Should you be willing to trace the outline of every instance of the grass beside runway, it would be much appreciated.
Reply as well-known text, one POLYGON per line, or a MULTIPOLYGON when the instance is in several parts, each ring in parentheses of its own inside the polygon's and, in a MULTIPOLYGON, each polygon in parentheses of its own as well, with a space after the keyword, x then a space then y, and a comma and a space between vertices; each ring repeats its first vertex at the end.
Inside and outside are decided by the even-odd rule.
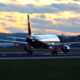
POLYGON ((80 59, 56 59, 52 60, 0 60, 0 80, 75 80, 80 78, 80 59))

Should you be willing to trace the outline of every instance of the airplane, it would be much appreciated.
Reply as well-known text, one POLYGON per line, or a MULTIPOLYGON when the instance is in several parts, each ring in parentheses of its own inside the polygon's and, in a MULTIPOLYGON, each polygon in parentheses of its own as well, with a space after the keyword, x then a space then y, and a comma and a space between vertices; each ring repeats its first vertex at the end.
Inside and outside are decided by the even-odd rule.
POLYGON ((29 13, 28 16, 28 36, 27 34, 26 38, 16 37, 11 37, 9 38, 13 38, 17 40, 18 38, 18 41, 1 40, 4 42, 8 41, 6 42, 14 42, 19 44, 23 44, 21 45, 25 44, 24 48, 26 52, 27 50, 28 54, 29 55, 33 55, 33 48, 40 49, 51 49, 52 56, 53 55, 58 55, 58 53, 62 51, 63 53, 67 53, 70 49, 70 45, 72 44, 79 43, 77 42, 71 42, 65 43, 61 43, 59 38, 58 35, 54 35, 42 34, 44 35, 40 34, 32 34, 31 26, 29 17, 29 13))

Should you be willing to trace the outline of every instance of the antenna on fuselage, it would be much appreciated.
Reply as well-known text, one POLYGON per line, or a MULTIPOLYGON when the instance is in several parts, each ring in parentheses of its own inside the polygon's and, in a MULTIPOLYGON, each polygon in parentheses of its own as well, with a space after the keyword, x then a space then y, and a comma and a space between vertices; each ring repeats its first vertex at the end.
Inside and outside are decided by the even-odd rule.
POLYGON ((30 36, 32 34, 30 22, 29 15, 28 13, 28 35, 30 36))

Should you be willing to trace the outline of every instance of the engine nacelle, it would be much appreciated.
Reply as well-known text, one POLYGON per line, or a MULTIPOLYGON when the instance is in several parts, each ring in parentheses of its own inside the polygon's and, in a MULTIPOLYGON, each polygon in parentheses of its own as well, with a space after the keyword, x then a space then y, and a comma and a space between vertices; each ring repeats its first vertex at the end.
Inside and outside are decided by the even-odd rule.
POLYGON ((62 49, 60 49, 64 52, 68 52, 70 50, 70 46, 68 45, 63 45, 62 49))

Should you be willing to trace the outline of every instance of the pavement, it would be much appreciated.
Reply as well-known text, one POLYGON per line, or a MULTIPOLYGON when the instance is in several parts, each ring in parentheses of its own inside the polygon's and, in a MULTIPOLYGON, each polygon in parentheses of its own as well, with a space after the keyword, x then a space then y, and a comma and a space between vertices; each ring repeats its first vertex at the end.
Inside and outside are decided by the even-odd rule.
POLYGON ((76 58, 80 58, 80 52, 70 52, 66 54, 59 53, 58 56, 54 55, 54 56, 49 53, 51 52, 36 52, 33 56, 29 56, 28 57, 27 52, 0 52, 0 60, 11 60, 24 59, 65 59, 76 58))
POLYGON ((80 56, 35 56, 31 57, 33 56, 29 56, 27 57, 1 57, 0 60, 19 60, 20 59, 21 60, 22 59, 28 60, 31 59, 29 60, 34 59, 69 59, 80 58, 80 56))

